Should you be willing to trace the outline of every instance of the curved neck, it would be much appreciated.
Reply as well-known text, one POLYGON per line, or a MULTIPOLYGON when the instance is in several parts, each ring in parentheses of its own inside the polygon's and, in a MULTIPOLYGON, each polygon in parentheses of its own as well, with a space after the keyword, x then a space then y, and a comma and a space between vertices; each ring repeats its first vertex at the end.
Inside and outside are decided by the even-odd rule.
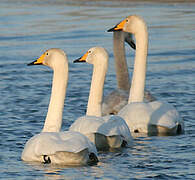
POLYGON ((134 68, 132 80, 129 97, 128 103, 133 102, 143 102, 144 94, 145 83, 146 71, 147 52, 148 50, 148 35, 147 28, 144 22, 143 24, 142 22, 141 27, 137 28, 137 32, 135 33, 136 45, 136 51, 135 55, 134 68))
POLYGON ((107 70, 107 63, 105 64, 95 64, 93 69, 93 73, 91 83, 90 91, 87 108, 87 112, 86 115, 93 116, 101 117, 100 116, 102 115, 101 108, 103 92, 104 82, 107 70))
POLYGON ((68 79, 68 63, 63 65, 65 66, 63 67, 62 67, 54 69, 53 76, 52 90, 50 100, 48 111, 45 122, 44 127, 42 131, 45 132, 59 132, 61 128, 63 111, 64 107, 64 103, 66 92, 67 83, 68 79))
POLYGON ((125 54, 124 32, 120 31, 115 31, 113 34, 113 48, 114 52, 115 66, 116 71, 117 85, 119 89, 121 89, 129 91, 130 86, 129 77, 129 76, 125 54))

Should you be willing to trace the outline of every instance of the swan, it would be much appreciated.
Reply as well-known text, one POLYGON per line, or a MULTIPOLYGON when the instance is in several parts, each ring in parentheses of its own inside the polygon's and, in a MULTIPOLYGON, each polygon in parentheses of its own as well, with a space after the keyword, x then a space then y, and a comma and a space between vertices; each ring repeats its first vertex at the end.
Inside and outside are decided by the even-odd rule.
POLYGON ((95 145, 91 143, 87 137, 78 132, 72 132, 68 131, 64 132, 60 132, 62 121, 62 117, 67 84, 68 78, 68 61, 65 53, 60 49, 53 48, 48 50, 43 54, 35 61, 27 65, 44 65, 48 66, 53 69, 53 79, 52 90, 49 107, 44 125, 42 132, 36 135, 29 139, 25 145, 24 149, 22 153, 21 158, 23 161, 48 163, 64 165, 80 165, 93 164, 98 162, 97 151, 95 145))
POLYGON ((148 35, 147 26, 143 19, 137 15, 133 15, 126 18, 114 27, 108 30, 109 32, 114 31, 121 31, 128 32, 134 34, 136 41, 136 51, 135 58, 133 75, 132 80, 128 102, 128 104, 119 111, 118 115, 125 119, 132 133, 145 133, 149 135, 174 135, 179 134, 184 132, 184 122, 175 108, 175 107, 168 103, 155 100, 155 101, 147 103, 143 102, 145 84, 146 70, 146 66, 148 46, 148 35))
POLYGON ((102 98, 104 82, 108 66, 108 55, 105 49, 101 47, 93 47, 88 50, 82 57, 74 61, 74 63, 81 62, 86 62, 93 65, 93 72, 89 97, 86 115, 79 118, 73 123, 69 129, 71 131, 77 131, 87 136, 96 146, 97 150, 108 150, 114 148, 119 148, 125 146, 132 146, 132 139, 131 134, 127 125, 121 117, 112 115, 102 117, 101 105, 102 103, 102 98))
MULTIPOLYGON (((130 83, 128 69, 125 54, 125 42, 127 42, 134 50, 136 47, 132 37, 132 34, 130 33, 125 32, 121 31, 115 31, 113 34, 113 48, 115 64, 116 73, 117 85, 117 89, 111 91, 108 95, 103 98, 102 109, 102 115, 117 114, 128 102, 130 83)), ((144 101, 149 102, 154 101, 155 99, 150 93, 149 91, 145 91, 144 97, 144 101)))

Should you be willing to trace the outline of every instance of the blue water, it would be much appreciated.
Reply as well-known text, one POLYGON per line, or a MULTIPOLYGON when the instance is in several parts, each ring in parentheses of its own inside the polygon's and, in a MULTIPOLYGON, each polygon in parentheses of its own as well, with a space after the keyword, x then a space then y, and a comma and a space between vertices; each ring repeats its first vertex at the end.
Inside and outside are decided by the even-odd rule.
MULTIPOLYGON (((195 3, 167 3, 115 1, 66 1, 60 0, 55 3, 51 0, 40 1, 36 0, 31 1, 19 0, 0 0, 0 7, 0 124, 0 178, 5 179, 183 179, 195 179, 195 70, 195 3), (133 148, 125 149, 123 151, 98 154, 100 161, 96 166, 76 167, 66 167, 38 164, 30 164, 23 162, 20 158, 25 142, 31 137, 41 131, 47 111, 50 94, 52 74, 51 70, 46 67, 27 67, 26 64, 34 60, 49 48, 62 48, 68 55, 70 72, 69 81, 64 111, 62 130, 66 130, 75 119, 85 113, 91 77, 92 69, 91 65, 76 65, 71 62, 79 57, 92 46, 102 46, 107 49, 110 55, 109 68, 106 79, 104 93, 106 94, 116 87, 112 45, 112 34, 105 31, 110 28, 125 17, 132 14, 143 16, 148 25, 149 33, 149 49, 146 88, 159 99, 167 101, 176 107, 185 122, 185 134, 177 136, 163 137, 137 137, 133 148)), ((130 71, 132 71, 134 52, 127 46, 126 51, 130 71)))

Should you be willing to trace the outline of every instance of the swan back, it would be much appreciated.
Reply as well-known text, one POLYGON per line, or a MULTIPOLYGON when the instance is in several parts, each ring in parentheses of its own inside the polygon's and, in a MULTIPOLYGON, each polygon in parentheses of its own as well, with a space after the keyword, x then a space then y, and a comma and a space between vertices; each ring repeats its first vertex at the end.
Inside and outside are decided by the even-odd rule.
POLYGON ((66 132, 43 132, 32 137, 26 144, 21 156, 22 160, 27 161, 36 161, 43 162, 43 156, 46 155, 48 156, 57 154, 57 153, 61 152, 78 153, 86 149, 88 149, 88 151, 94 153, 97 157, 97 151, 94 145, 89 141, 87 137, 78 132, 72 132, 68 131, 66 132))

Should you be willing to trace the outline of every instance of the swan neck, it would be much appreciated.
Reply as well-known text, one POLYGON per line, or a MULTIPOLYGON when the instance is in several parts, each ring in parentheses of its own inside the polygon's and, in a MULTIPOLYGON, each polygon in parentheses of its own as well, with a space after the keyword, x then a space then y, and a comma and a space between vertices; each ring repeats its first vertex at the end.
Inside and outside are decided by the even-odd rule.
POLYGON ((130 92, 128 103, 133 102, 143 102, 144 96, 145 81, 146 73, 147 52, 148 50, 148 34, 146 25, 143 22, 142 27, 139 27, 138 32, 135 33, 136 45, 136 51, 135 55, 134 68, 130 92))
POLYGON ((95 116, 99 117, 102 116, 101 106, 102 102, 103 90, 105 78, 107 70, 107 64, 95 64, 93 68, 93 72, 91 84, 89 96, 87 108, 87 113, 85 114, 91 116, 95 116))
POLYGON ((118 88, 124 90, 129 91, 130 86, 129 77, 128 69, 126 60, 125 53, 124 33, 121 31, 115 31, 113 34, 113 46, 114 54, 115 66, 116 72, 117 84, 118 88))
POLYGON ((66 92, 67 83, 68 79, 68 64, 69 63, 65 62, 64 67, 61 67, 54 69, 53 75, 53 79, 52 88, 49 106, 48 111, 45 122, 43 130, 43 132, 59 132, 61 128, 63 111, 64 107, 64 103, 66 92))

